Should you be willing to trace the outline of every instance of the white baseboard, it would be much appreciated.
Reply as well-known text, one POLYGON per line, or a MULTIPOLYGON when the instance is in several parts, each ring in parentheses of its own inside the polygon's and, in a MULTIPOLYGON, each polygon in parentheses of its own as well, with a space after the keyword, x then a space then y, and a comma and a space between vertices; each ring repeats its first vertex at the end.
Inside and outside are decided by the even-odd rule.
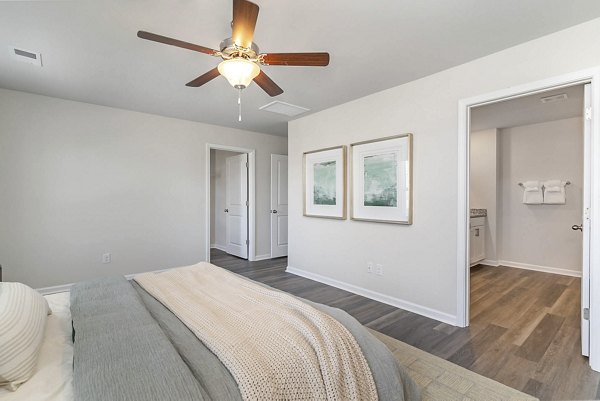
MULTIPOLYGON (((70 283, 66 284, 48 287, 44 287, 36 289, 41 295, 48 295, 56 293, 64 292, 68 292, 75 283, 70 283)), ((131 280, 134 276, 142 273, 135 273, 133 274, 129 274, 123 275, 127 280, 131 280)), ((168 269, 163 269, 151 271, 153 273, 157 273, 167 271, 173 268, 166 268, 168 269)))
POLYGON ((498 263, 501 266, 511 267, 516 268, 535 271, 569 276, 576 277, 581 277, 582 273, 580 271, 544 266, 537 265, 503 260, 499 260, 498 263))
POLYGON ((496 267, 499 266, 499 262, 496 260, 483 259, 472 263, 470 263, 470 267, 473 267, 477 265, 483 265, 496 267))
POLYGON ((486 265, 487 266, 498 267, 500 264, 498 260, 495 260, 485 259, 477 263, 478 264, 486 265))
MULTIPOLYGON (((135 273, 133 274, 127 274, 123 276, 128 280, 132 280, 135 275, 141 274, 143 273, 135 273)), ((149 272, 152 273, 158 273, 168 271, 173 269, 175 268, 168 268, 164 269, 156 270, 149 272)), ((144 273, 146 273, 145 271, 144 273)))
POLYGON ((393 297, 347 283, 324 276, 292 267, 288 266, 285 272, 287 272, 341 289, 405 310, 455 326, 457 323, 457 317, 453 315, 397 298, 393 297))
POLYGON ((271 259, 271 255, 269 254, 264 254, 262 255, 256 255, 254 259, 254 261, 259 261, 264 260, 271 259))
POLYGON ((74 283, 68 283, 68 284, 46 287, 35 289, 42 295, 47 295, 64 292, 69 292, 74 283))
POLYGON ((211 244, 210 247, 211 248, 217 249, 222 251, 225 252, 226 252, 226 247, 218 244, 211 244))
MULTIPOLYGON (((48 295, 56 293, 64 292, 68 292, 75 283, 69 283, 67 284, 58 285, 56 286, 44 287, 36 289, 41 295, 48 295)), ((272 255, 268 254, 263 255, 258 255, 255 259, 256 261, 270 259, 272 255)), ((136 273, 134 274, 129 274, 123 275, 127 280, 131 280, 135 275, 141 273, 136 273)), ((151 272, 156 273, 167 271, 173 268, 166 268, 168 269, 163 269, 151 271, 151 272)), ((217 245, 210 247, 214 247, 220 249, 217 245)))

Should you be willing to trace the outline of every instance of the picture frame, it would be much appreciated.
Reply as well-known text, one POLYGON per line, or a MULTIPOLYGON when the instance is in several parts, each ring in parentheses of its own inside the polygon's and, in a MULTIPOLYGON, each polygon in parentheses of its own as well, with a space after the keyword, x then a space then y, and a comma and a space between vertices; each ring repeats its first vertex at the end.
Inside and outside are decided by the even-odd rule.
POLYGON ((315 217, 345 220, 347 207, 346 200, 347 162, 346 158, 347 148, 344 144, 340 146, 327 148, 307 152, 303 153, 303 215, 309 217, 315 217))
POLYGON ((350 144, 351 182, 351 213, 350 218, 354 220, 398 224, 411 225, 413 220, 412 147, 412 133, 398 135, 350 144))

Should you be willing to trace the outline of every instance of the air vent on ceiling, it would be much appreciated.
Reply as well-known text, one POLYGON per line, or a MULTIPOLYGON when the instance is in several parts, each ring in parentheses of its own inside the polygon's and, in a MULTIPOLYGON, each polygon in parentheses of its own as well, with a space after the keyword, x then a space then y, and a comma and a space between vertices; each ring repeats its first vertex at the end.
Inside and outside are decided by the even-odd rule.
POLYGON ((568 97, 566 93, 561 93, 563 94, 560 94, 544 97, 539 100, 543 103, 552 103, 554 102, 566 100, 568 97))
POLYGON ((281 114, 292 117, 309 111, 310 109, 279 101, 274 101, 261 107, 258 109, 271 112, 281 114))
POLYGON ((42 62, 41 53, 23 49, 15 47, 11 47, 9 48, 12 58, 15 60, 26 63, 36 65, 42 67, 42 62))

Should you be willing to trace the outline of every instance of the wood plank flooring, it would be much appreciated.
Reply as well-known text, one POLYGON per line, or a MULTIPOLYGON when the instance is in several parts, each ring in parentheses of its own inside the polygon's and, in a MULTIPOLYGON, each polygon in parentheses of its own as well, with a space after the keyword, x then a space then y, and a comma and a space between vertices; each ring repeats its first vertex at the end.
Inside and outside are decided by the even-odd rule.
POLYGON ((298 296, 345 310, 364 325, 480 374, 544 400, 565 399, 600 399, 600 373, 590 370, 587 358, 580 355, 580 279, 576 278, 504 267, 475 266, 471 271, 471 327, 458 328, 342 290, 285 272, 287 257, 253 262, 231 256, 214 248, 211 252, 212 263, 244 276, 298 296))

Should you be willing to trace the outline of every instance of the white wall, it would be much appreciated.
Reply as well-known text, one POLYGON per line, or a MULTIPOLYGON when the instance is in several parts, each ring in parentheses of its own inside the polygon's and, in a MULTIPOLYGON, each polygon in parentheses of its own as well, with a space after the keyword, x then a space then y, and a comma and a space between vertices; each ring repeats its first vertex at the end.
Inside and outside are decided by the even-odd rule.
POLYGON ((570 230, 573 224, 581 224, 582 214, 583 162, 583 125, 582 116, 557 121, 503 129, 499 132, 500 177, 499 242, 501 264, 527 264, 579 272, 582 268, 582 232, 570 230), (562 179, 571 181, 571 185, 567 186, 567 205, 526 205, 522 203, 523 189, 516 184, 529 180, 547 180, 550 179, 562 179))
POLYGON ((206 178, 206 142, 256 149, 256 216, 257 254, 268 254, 270 249, 269 219, 270 153, 286 153, 286 138, 215 126, 0 89, 0 261, 6 281, 21 281, 34 287, 57 285, 104 275, 134 273, 194 263, 205 259, 206 178), (101 264, 101 254, 112 252, 112 264, 101 264))
POLYGON ((211 204, 211 212, 213 217, 211 223, 211 231, 214 235, 210 243, 216 248, 224 250, 226 246, 226 214, 223 212, 226 207, 226 158, 232 156, 238 155, 239 153, 220 150, 211 150, 211 164, 214 162, 211 173, 211 186, 214 186, 212 194, 214 197, 211 204))
POLYGON ((458 212, 457 204, 458 134, 458 100, 583 69, 600 65, 600 51, 595 40, 600 36, 600 18, 591 21, 412 82, 292 121, 289 125, 290 206, 289 211, 289 266, 303 271, 370 291, 371 295, 381 294, 388 301, 436 318, 455 322, 457 301, 457 252, 458 212), (414 225, 406 226, 302 217, 302 152, 397 134, 406 132, 414 133, 414 225), (366 273, 368 259, 384 265, 384 277, 366 273))
POLYGON ((471 208, 480 209, 487 209, 487 214, 485 232, 485 245, 486 259, 489 261, 497 261, 497 200, 498 194, 497 187, 499 172, 497 166, 498 162, 497 153, 497 129, 491 129, 482 131, 472 132, 470 136, 470 204, 471 208))

